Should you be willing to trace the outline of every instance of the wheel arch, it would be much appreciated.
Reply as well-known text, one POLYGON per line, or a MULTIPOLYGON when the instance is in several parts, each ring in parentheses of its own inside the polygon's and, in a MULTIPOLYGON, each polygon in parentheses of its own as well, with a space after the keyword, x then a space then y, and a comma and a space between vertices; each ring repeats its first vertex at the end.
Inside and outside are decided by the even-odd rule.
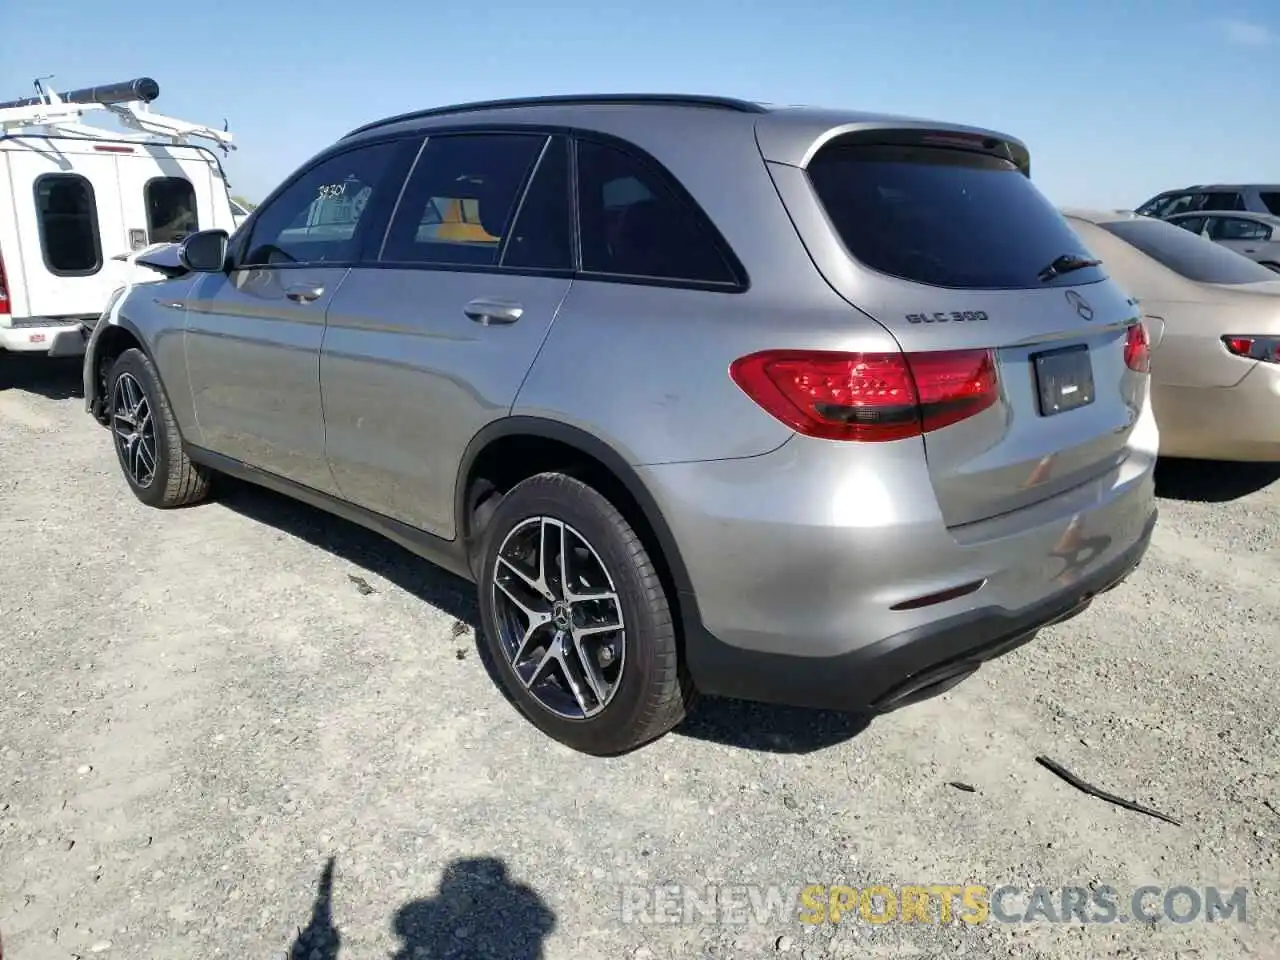
POLYGON ((145 339, 135 325, 124 316, 112 322, 104 322, 104 327, 93 339, 86 362, 85 388, 87 392, 86 401, 89 411, 100 423, 107 423, 104 408, 106 403, 105 376, 109 364, 130 348, 137 348, 147 355, 154 365, 154 360, 146 344, 145 339))
POLYGON ((489 423, 471 440, 460 462, 455 497, 456 532, 464 553, 474 570, 481 535, 485 502, 492 496, 490 511, 503 494, 503 483, 511 485, 546 469, 566 470, 587 482, 605 482, 603 493, 635 528, 669 590, 674 612, 687 628, 700 620, 691 580, 672 531, 651 492, 636 471, 616 449, 585 430, 558 421, 532 416, 511 416, 489 423), (518 467, 510 464, 514 457, 519 457, 518 467))

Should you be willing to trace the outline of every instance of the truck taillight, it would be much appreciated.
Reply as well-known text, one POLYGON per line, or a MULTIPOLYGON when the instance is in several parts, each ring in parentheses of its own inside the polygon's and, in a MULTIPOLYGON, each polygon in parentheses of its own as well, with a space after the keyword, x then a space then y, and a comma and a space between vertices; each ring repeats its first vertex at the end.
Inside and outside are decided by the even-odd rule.
POLYGON ((772 416, 804 435, 825 439, 868 442, 890 441, 916 436, 965 420, 991 407, 1000 396, 994 352, 981 349, 907 354, 779 350, 763 351, 738 359, 730 367, 730 377, 754 401, 772 416))
POLYGON ((1266 336, 1228 335, 1221 338, 1228 351, 1234 355, 1244 358, 1274 363, 1280 363, 1280 337, 1266 336))
POLYGON ((1135 372, 1150 373, 1150 344, 1145 325, 1140 321, 1131 325, 1127 329, 1124 350, 1124 358, 1127 367, 1135 372))
POLYGON ((0 256, 0 315, 10 315, 11 311, 11 307, 6 276, 4 268, 3 258, 0 256))

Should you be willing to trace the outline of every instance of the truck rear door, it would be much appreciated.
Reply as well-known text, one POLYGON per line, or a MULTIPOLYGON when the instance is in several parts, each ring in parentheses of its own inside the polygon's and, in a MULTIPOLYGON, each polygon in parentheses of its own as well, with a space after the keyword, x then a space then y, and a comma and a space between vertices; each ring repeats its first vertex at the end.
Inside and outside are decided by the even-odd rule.
POLYGON ((21 283, 26 318, 73 319, 99 314, 117 281, 110 258, 128 249, 121 213, 113 145, 44 137, 25 137, 10 141, 9 154, 17 235, 17 250, 5 250, 5 267, 11 287, 21 283))

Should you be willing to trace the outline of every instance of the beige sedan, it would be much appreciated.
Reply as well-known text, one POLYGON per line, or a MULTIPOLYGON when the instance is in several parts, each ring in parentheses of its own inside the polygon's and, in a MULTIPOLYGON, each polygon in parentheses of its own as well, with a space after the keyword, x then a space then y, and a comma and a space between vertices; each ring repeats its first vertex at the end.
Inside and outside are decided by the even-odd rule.
POLYGON ((1274 272, 1233 251, 1170 223, 1126 212, 1064 210, 1068 223, 1111 275, 1137 300, 1151 340, 1152 402, 1160 434, 1161 456, 1237 461, 1280 461, 1280 281, 1274 272))

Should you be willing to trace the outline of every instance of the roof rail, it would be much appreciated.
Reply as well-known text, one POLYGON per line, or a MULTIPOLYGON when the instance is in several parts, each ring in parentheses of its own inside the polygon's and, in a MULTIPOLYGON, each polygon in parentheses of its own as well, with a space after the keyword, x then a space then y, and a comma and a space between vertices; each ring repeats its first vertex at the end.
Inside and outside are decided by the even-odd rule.
POLYGON ((349 132, 343 139, 374 129, 405 121, 472 112, 513 108, 545 106, 602 105, 662 105, 710 108, 757 114, 769 112, 767 107, 755 102, 722 96, 650 93, 646 94, 570 94, 501 99, 471 102, 412 111, 368 123, 349 132))

